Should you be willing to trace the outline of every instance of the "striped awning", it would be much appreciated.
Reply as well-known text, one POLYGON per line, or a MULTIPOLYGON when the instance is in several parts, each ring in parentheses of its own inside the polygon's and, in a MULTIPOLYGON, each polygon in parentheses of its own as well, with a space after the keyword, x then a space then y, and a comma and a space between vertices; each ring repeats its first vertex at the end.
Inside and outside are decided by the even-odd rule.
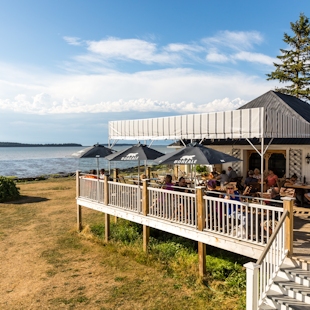
POLYGON ((274 138, 310 138, 310 124, 297 113, 293 113, 287 110, 282 110, 268 109, 268 111, 263 107, 258 108, 244 109, 210 113, 195 114, 166 117, 133 120, 109 121, 109 139, 124 140, 160 140, 191 139, 215 139, 274 138))

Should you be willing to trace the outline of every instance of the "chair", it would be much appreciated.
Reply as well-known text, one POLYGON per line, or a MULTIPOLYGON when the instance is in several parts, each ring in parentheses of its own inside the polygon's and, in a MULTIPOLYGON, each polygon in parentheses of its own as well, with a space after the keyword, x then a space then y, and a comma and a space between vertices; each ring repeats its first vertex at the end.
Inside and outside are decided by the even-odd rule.
POLYGON ((124 177, 125 176, 120 176, 119 174, 118 179, 120 183, 126 183, 126 181, 124 177))
POLYGON ((261 189, 261 184, 257 182, 252 182, 248 185, 251 186, 251 194, 254 194, 260 191, 261 189))
POLYGON ((289 188, 281 187, 280 190, 280 196, 285 197, 283 196, 287 197, 291 197, 291 198, 295 197, 295 189, 293 188, 289 188))

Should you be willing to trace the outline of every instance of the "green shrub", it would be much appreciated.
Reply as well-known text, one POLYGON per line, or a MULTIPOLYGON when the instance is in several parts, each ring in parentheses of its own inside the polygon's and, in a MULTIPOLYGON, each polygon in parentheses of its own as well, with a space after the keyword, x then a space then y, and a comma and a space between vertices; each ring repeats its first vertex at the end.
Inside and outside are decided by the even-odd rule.
POLYGON ((199 173, 204 173, 209 172, 209 170, 207 166, 203 165, 196 165, 196 171, 199 173))
POLYGON ((11 179, 1 176, 0 177, 0 202, 4 202, 12 200, 14 200, 20 197, 19 188, 17 188, 15 182, 11 179))

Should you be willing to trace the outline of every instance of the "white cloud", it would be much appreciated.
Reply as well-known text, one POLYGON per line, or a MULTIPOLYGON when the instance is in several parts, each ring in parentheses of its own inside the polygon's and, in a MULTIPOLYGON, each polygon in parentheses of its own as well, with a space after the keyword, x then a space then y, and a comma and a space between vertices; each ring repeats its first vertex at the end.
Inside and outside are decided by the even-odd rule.
MULTIPOLYGON (((221 31, 211 37, 203 38, 200 42, 184 43, 171 43, 161 47, 157 42, 133 38, 129 39, 123 39, 111 37, 97 41, 83 41, 83 45, 87 46, 86 53, 75 56, 74 59, 78 65, 90 66, 94 72, 101 70, 97 67, 104 68, 116 68, 120 60, 124 62, 137 62, 146 65, 152 65, 179 66, 186 64, 229 63, 234 63, 245 60, 248 62, 268 64, 272 64, 272 59, 266 55, 253 52, 249 53, 249 50, 253 50, 254 46, 263 43, 263 36, 258 31, 221 31)), ((63 37, 70 45, 82 45, 82 41, 78 38, 74 37, 63 37)))
POLYGON ((222 63, 229 62, 230 60, 230 58, 223 54, 221 54, 216 51, 212 51, 207 54, 206 59, 207 61, 212 62, 222 63))
POLYGON ((243 51, 244 52, 240 52, 232 56, 232 58, 236 60, 240 60, 250 62, 255 62, 268 65, 273 65, 273 63, 277 61, 276 59, 263 54, 258 53, 254 53, 243 51))
POLYGON ((88 50, 93 53, 99 55, 105 59, 113 58, 114 59, 131 60, 140 61, 143 63, 174 63, 180 60, 179 56, 175 54, 171 54, 164 52, 159 52, 155 43, 153 43, 138 39, 126 39, 110 38, 106 40, 96 41, 88 41, 88 50))
POLYGON ((255 31, 235 31, 237 32, 229 31, 219 31, 215 36, 207 38, 202 39, 203 43, 210 47, 218 46, 228 47, 232 49, 239 50, 245 50, 252 49, 254 45, 261 44, 263 41, 263 36, 259 32, 255 31))
POLYGON ((204 40, 203 44, 194 43, 190 44, 173 43, 160 47, 156 43, 138 39, 126 39, 110 38, 98 41, 83 41, 75 37, 65 37, 66 42, 72 45, 80 45, 85 47, 85 53, 75 57, 75 62, 67 62, 62 65, 66 70, 62 75, 44 71, 40 68, 17 67, 4 63, 0 64, 2 70, 0 74, 0 111, 12 111, 21 113, 46 115, 53 114, 116 112, 149 112, 153 114, 158 112, 185 113, 205 112, 232 109, 275 87, 271 83, 252 74, 241 73, 228 67, 231 62, 240 63, 244 61, 268 65, 272 64, 273 59, 266 55, 242 49, 240 45, 248 49, 262 42, 262 36, 256 32, 236 32, 224 31, 213 37, 204 40), (145 69, 137 72, 120 72, 110 64, 114 62, 118 64, 118 60, 131 62, 135 61, 145 64, 152 64, 152 70, 145 69), (216 63, 218 70, 213 72, 204 67, 199 70, 187 67, 182 68, 182 64, 191 60, 195 66, 201 68, 203 58, 205 62, 216 63), (226 66, 220 67, 221 62, 226 66), (160 69, 155 65, 160 65, 160 69))
POLYGON ((81 38, 75 37, 64 36, 63 38, 69 45, 73 45, 78 46, 82 45, 82 41, 79 39, 81 38))
POLYGON ((241 103, 254 98, 270 89, 269 82, 263 81, 254 76, 249 76, 235 72, 233 75, 208 73, 189 69, 166 69, 162 70, 145 71, 131 74, 115 72, 95 75, 84 75, 48 76, 48 74, 37 76, 31 76, 30 80, 40 80, 40 85, 32 84, 30 88, 24 80, 14 85, 16 94, 12 97, 10 93, 0 99, 0 110, 32 114, 60 114, 83 113, 118 112, 134 111, 139 112, 162 112, 189 113, 215 111, 237 108, 241 103), (235 104, 233 100, 237 100, 235 104))

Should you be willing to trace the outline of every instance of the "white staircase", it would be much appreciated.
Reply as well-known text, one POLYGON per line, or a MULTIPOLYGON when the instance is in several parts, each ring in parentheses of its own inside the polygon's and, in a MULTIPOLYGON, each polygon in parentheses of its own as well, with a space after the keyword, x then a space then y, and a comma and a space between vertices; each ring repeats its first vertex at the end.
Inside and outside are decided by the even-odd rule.
POLYGON ((281 266, 273 283, 268 291, 263 304, 259 308, 260 310, 265 309, 295 310, 310 310, 310 260, 306 260, 298 258, 286 258, 284 262, 281 266))

